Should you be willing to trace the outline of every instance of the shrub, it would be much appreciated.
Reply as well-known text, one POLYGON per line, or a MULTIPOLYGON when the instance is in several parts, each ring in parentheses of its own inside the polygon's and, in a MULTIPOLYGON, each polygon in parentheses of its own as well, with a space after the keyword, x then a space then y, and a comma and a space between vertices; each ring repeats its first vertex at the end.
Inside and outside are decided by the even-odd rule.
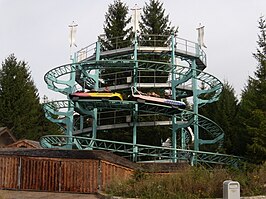
POLYGON ((208 198, 222 198, 223 192, 223 181, 231 179, 240 183, 241 189, 241 195, 247 196, 254 195, 261 195, 266 194, 266 162, 262 165, 251 169, 243 169, 243 170, 219 168, 207 169, 203 167, 192 167, 184 168, 176 173, 154 174, 156 173, 149 174, 138 171, 130 180, 124 181, 113 181, 107 191, 108 194, 126 197, 131 197, 153 199, 185 199, 208 198))

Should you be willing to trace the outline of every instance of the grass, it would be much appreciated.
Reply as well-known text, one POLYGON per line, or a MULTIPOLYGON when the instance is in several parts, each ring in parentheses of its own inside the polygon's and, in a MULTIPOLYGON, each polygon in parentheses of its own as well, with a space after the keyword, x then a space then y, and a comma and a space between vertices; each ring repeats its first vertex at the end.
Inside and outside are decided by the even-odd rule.
POLYGON ((247 167, 239 169, 230 169, 221 168, 207 169, 203 167, 187 167, 178 172, 169 174, 150 174, 138 171, 133 175, 131 179, 123 181, 116 179, 112 182, 106 190, 107 194, 116 196, 155 199, 186 199, 209 198, 223 198, 223 181, 230 180, 238 181, 240 183, 241 191, 241 196, 266 195, 266 161, 263 165, 257 166, 247 167))

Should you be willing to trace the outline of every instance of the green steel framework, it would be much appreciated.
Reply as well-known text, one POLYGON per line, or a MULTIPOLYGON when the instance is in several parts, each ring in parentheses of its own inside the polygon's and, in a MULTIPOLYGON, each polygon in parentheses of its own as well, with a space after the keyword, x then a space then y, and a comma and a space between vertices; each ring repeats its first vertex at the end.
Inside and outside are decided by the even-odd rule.
POLYGON ((115 69, 124 74, 127 78, 118 78, 119 72, 114 74, 113 84, 109 87, 114 91, 128 91, 133 86, 134 90, 141 88, 154 88, 171 89, 172 99, 192 97, 193 110, 185 110, 181 112, 173 107, 151 103, 143 103, 135 101, 102 100, 82 99, 76 101, 66 100, 44 103, 44 108, 47 118, 61 126, 63 135, 55 135, 43 136, 40 141, 42 148, 75 148, 84 150, 101 149, 126 154, 135 162, 139 161, 140 157, 151 157, 159 161, 169 161, 173 162, 188 161, 193 165, 199 163, 207 163, 235 165, 241 161, 240 157, 223 154, 200 151, 200 145, 213 144, 218 146, 222 144, 224 134, 222 129, 217 124, 205 117, 198 114, 199 106, 217 101, 222 90, 222 84, 218 79, 203 71, 206 67, 206 55, 197 43, 178 38, 173 34, 169 36, 155 35, 135 35, 131 45, 124 45, 124 38, 114 38, 114 40, 105 40, 104 42, 112 46, 112 50, 105 50, 103 44, 99 41, 86 47, 75 53, 72 63, 60 66, 51 70, 45 74, 44 79, 50 89, 62 93, 67 96, 78 89, 83 90, 88 89, 103 90, 103 85, 98 81, 105 75, 101 75, 101 70, 115 69), (172 132, 172 147, 165 147, 142 145, 137 143, 137 126, 154 126, 163 125, 171 126, 172 132), (132 143, 97 139, 97 130, 124 128, 132 127, 132 143), (102 110, 130 111, 132 120, 120 123, 115 122, 104 125, 99 124, 104 119, 100 117, 102 110), (166 82, 142 82, 147 77, 141 76, 143 71, 161 71, 171 75, 171 79, 166 82), (139 122, 137 118, 144 114, 156 114, 168 116, 172 120, 164 121, 139 122), (155 61, 139 60, 138 56, 157 55, 168 61, 161 62, 155 61), (194 142, 193 151, 187 148, 191 138, 187 129, 190 125, 194 131, 194 142), (84 128, 84 116, 92 117, 92 126, 84 128), (79 113, 79 129, 74 129, 74 113, 79 113), (200 138, 200 129, 208 135, 208 139, 200 138), (181 141, 177 144, 177 133, 180 133, 181 141), (188 64, 176 64, 176 60, 180 60, 188 64), (203 89, 199 87, 199 82, 204 85, 203 89))

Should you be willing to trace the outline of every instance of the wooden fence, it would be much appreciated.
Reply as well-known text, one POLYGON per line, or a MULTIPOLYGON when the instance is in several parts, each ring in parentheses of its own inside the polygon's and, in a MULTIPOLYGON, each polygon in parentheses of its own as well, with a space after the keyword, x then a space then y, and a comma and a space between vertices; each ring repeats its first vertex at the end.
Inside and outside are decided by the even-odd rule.
POLYGON ((104 152, 99 156, 92 151, 87 151, 85 157, 83 156, 84 152, 79 152, 83 154, 75 153, 71 155, 71 152, 64 150, 55 153, 53 149, 50 156, 48 150, 43 154, 42 150, 46 149, 31 150, 33 151, 26 150, 26 154, 24 150, 14 151, 7 150, 0 150, 0 189, 27 190, 41 191, 58 192, 96 193, 99 190, 104 190, 113 179, 117 178, 121 179, 130 177, 134 170, 127 165, 120 164, 125 160, 116 161, 120 158, 115 157, 116 162, 112 161, 112 158, 104 158, 111 155, 104 152), (63 157, 59 158, 61 154, 63 157))

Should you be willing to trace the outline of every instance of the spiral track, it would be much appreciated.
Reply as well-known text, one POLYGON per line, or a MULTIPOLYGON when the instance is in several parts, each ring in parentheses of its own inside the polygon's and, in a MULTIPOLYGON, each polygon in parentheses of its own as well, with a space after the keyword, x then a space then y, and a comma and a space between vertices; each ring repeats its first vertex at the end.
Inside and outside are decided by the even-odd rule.
POLYGON ((48 119, 60 125, 63 131, 63 135, 55 135, 43 136, 40 141, 42 148, 61 148, 94 149, 109 150, 129 157, 134 161, 139 161, 144 157, 149 157, 153 160, 162 160, 175 162, 180 161, 188 161, 192 164, 207 163, 235 165, 239 163, 240 158, 223 154, 200 151, 198 146, 212 144, 218 147, 222 144, 224 134, 222 129, 217 124, 205 117, 198 114, 198 107, 217 101, 222 91, 222 83, 215 77, 205 72, 206 64, 206 54, 197 44, 174 36, 142 35, 136 35, 131 45, 124 45, 122 37, 104 41, 113 45, 113 50, 105 50, 101 42, 97 42, 76 52, 72 63, 57 67, 47 72, 44 77, 49 89, 63 94, 67 96, 77 90, 104 90, 104 85, 99 82, 99 78, 108 79, 111 91, 129 93, 131 87, 142 89, 170 89, 179 99, 192 98, 193 102, 192 110, 179 110, 170 106, 144 102, 132 101, 81 99, 76 101, 66 100, 51 102, 44 104, 45 115, 48 119), (160 126, 160 125, 172 127, 173 147, 165 147, 142 145, 136 142, 137 126, 160 126), (97 131, 102 131, 112 129, 133 128, 133 143, 97 139, 97 131), (157 121, 156 119, 150 121, 138 119, 145 116, 163 116, 169 119, 157 121), (193 150, 187 149, 191 143, 191 136, 186 127, 193 127, 195 138, 193 150), (161 57, 164 62, 140 60, 148 56, 161 57), (91 118, 92 126, 83 126, 84 118, 91 118), (182 144, 178 145, 176 138, 176 133, 181 131, 182 144), (79 114, 79 127, 75 126, 75 114, 79 114), (111 69, 117 72, 101 74, 101 71, 111 69), (106 111, 107 113, 114 116, 110 119, 104 117, 106 111), (181 60, 182 64, 175 64, 177 59, 181 60), (158 71, 168 76, 158 76, 158 71), (145 76, 147 71, 154 75, 145 76), (149 38, 148 43, 142 38, 149 38), (157 81, 162 78, 168 81, 157 81), (205 86, 200 88, 197 84, 205 86), (169 80, 169 73, 172 78, 169 80))

